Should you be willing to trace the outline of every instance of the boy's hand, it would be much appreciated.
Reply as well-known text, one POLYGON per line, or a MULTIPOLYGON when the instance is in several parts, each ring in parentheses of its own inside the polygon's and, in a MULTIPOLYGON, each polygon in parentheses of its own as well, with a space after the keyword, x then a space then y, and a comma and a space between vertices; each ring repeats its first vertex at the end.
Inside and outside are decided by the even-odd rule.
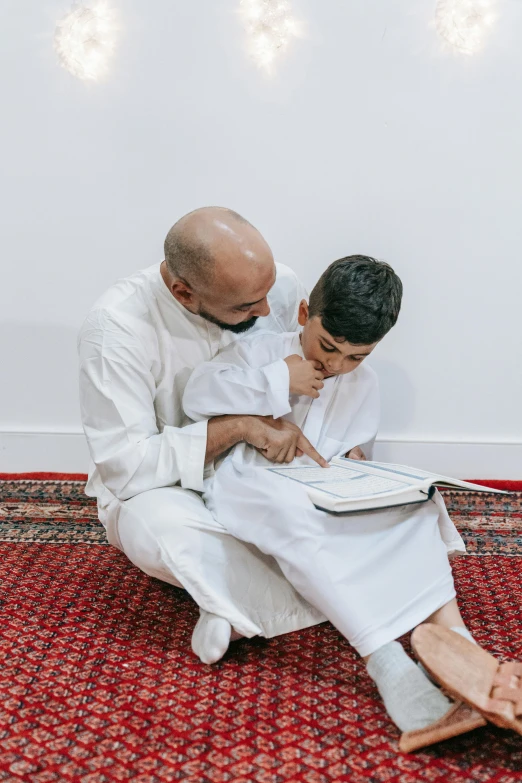
POLYGON ((357 460, 362 460, 366 461, 366 457, 364 453, 361 448, 358 446, 353 448, 348 452, 347 452, 345 456, 350 459, 357 460))
POLYGON ((290 379, 290 393, 309 396, 315 398, 319 398, 319 390, 323 388, 324 375, 317 369, 314 362, 310 361, 304 360, 298 355, 293 354, 283 360, 288 364, 290 379))

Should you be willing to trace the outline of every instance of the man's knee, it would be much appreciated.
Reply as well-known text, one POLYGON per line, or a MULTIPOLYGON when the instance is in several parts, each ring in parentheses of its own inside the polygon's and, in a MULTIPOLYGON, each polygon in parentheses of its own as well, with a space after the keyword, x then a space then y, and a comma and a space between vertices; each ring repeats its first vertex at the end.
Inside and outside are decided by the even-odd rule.
POLYGON ((178 547, 184 547, 191 539, 190 530, 194 532, 206 526, 211 527, 211 518, 198 494, 176 487, 169 487, 147 491, 121 503, 115 521, 117 528, 117 536, 126 555, 133 563, 148 574, 173 583, 178 581, 168 577, 172 570, 165 561, 162 547, 168 542, 170 551, 174 554, 178 547))
POLYGON ((166 533, 205 523, 209 515, 201 498, 197 493, 177 487, 167 487, 151 490, 137 495, 121 504, 118 522, 120 533, 127 531, 140 531, 155 538, 166 533))

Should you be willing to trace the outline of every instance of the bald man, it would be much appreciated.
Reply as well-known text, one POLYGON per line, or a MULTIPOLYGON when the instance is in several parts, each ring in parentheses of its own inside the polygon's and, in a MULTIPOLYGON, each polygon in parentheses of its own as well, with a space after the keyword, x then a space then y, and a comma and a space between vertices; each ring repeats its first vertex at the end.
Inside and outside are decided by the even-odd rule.
POLYGON ((81 416, 92 459, 86 493, 97 498, 99 517, 106 529, 108 541, 123 551, 134 564, 147 574, 187 590, 201 607, 191 646, 202 661, 211 663, 221 658, 234 636, 273 636, 311 626, 326 619, 292 588, 272 558, 230 536, 209 514, 200 496, 214 459, 240 441, 248 442, 274 461, 291 447, 311 455, 321 465, 322 459, 296 426, 282 420, 251 416, 224 416, 192 424, 182 412, 182 395, 192 370, 245 333, 260 329, 283 333, 297 330, 298 304, 306 294, 293 271, 275 262, 269 247, 258 231, 236 212, 221 208, 202 208, 183 217, 170 230, 165 241, 165 260, 116 282, 93 306, 78 335, 81 416))

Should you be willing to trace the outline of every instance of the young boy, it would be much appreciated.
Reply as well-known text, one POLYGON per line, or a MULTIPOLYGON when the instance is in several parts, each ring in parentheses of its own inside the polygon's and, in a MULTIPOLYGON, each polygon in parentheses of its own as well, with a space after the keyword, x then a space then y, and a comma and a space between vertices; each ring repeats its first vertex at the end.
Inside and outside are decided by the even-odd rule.
MULTIPOLYGON (((265 469, 276 462, 310 463, 310 459, 287 449, 264 455, 245 443, 238 443, 217 465, 205 484, 205 502, 215 517, 233 536, 255 545, 263 552, 273 556, 294 588, 335 625, 365 660, 393 721, 404 731, 420 729, 441 718, 452 706, 395 640, 424 621, 437 622, 470 637, 458 610, 448 552, 466 551, 438 493, 427 503, 335 516, 314 508, 303 487, 265 469)), ((375 372, 363 362, 398 319, 403 285, 389 265, 365 256, 350 256, 330 265, 312 291, 309 305, 302 300, 299 313, 300 333, 275 334, 259 333, 237 342, 194 371, 185 389, 183 403, 186 414, 195 421, 232 413, 286 418, 297 424, 326 461, 343 454, 363 460, 376 435, 379 415, 378 387, 375 372)))

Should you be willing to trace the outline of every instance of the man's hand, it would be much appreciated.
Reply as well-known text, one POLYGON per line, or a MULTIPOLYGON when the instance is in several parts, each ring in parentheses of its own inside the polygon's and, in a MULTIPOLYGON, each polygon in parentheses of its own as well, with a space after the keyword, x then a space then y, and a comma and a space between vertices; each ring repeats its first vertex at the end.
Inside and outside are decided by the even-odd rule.
POLYGON ((324 375, 317 368, 318 363, 302 359, 299 355, 294 354, 284 359, 288 366, 290 379, 290 393, 295 394, 308 396, 314 398, 319 398, 319 390, 323 388, 324 375))
POLYGON ((346 453, 345 457, 350 459, 357 460, 362 460, 366 461, 366 457, 364 453, 361 448, 358 446, 353 448, 348 452, 346 453))
POLYGON ((291 462, 295 456, 306 454, 322 467, 329 467, 327 462, 304 436, 300 429, 294 424, 284 419, 275 419, 268 417, 249 416, 245 418, 243 434, 243 440, 256 448, 269 461, 281 464, 291 462))

